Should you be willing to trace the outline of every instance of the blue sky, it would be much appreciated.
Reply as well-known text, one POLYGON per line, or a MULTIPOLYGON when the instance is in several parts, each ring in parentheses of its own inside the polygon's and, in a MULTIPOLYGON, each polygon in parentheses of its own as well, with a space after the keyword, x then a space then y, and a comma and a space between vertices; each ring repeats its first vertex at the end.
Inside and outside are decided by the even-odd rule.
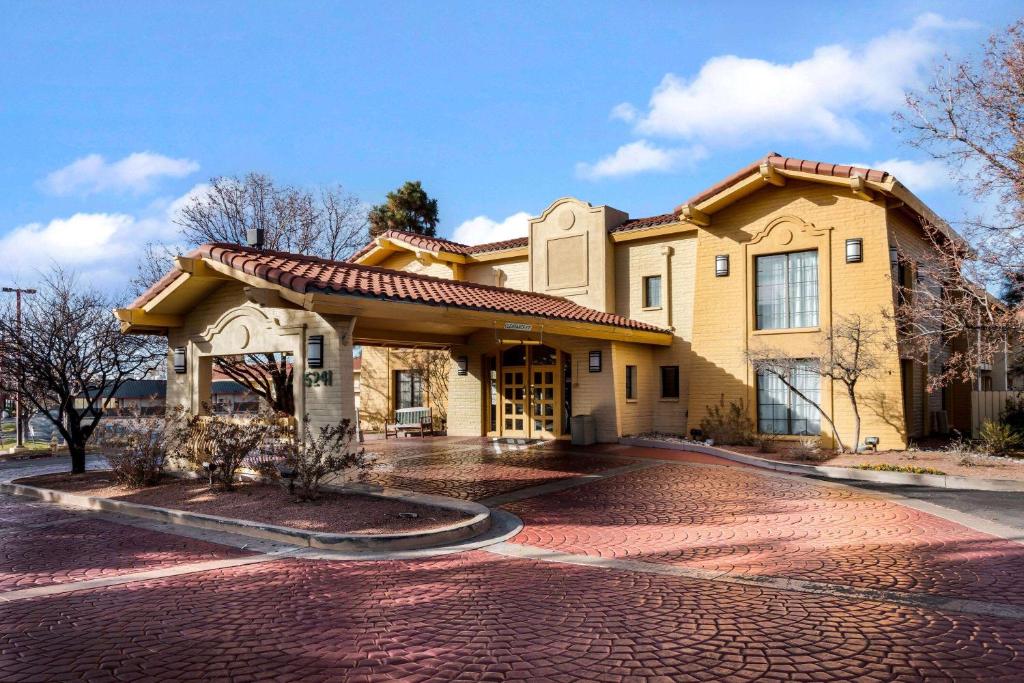
POLYGON ((812 159, 882 164, 948 218, 957 218, 970 205, 956 194, 943 170, 899 142, 889 116, 944 51, 963 56, 1019 14, 1018 3, 658 3, 357 3, 2 3, 0 29, 0 279, 29 282, 50 259, 66 264, 103 287, 115 287, 130 275, 141 244, 148 240, 174 241, 173 206, 211 176, 258 170, 298 185, 340 183, 370 204, 407 179, 419 179, 441 204, 441 233, 476 242, 508 237, 556 198, 567 195, 614 206, 636 217, 669 211, 679 202, 769 150, 812 159))

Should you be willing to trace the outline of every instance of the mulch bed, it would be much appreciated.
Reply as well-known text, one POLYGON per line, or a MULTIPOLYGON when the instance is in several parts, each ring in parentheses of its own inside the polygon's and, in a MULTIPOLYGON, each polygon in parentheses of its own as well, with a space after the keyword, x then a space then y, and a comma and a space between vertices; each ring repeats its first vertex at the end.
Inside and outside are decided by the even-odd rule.
POLYGON ((210 490, 207 481, 166 477, 164 483, 141 489, 130 489, 117 485, 108 471, 91 471, 84 474, 65 473, 41 475, 19 479, 15 483, 59 490, 86 496, 108 498, 165 508, 253 521, 312 531, 351 534, 376 534, 421 531, 442 527, 467 519, 467 515, 457 511, 353 493, 324 492, 320 501, 298 502, 280 485, 247 482, 239 483, 234 491, 210 490), (416 513, 416 518, 402 517, 398 513, 416 513))

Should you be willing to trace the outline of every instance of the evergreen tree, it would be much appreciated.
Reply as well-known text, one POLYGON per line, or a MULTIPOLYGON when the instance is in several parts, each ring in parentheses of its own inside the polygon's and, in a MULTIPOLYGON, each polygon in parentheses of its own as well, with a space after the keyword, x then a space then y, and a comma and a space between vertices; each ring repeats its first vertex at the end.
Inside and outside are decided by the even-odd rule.
POLYGON ((375 206, 369 211, 370 235, 375 237, 390 229, 411 232, 431 237, 435 236, 438 219, 438 204, 436 199, 430 198, 419 181, 407 181, 399 189, 388 193, 386 202, 375 206))

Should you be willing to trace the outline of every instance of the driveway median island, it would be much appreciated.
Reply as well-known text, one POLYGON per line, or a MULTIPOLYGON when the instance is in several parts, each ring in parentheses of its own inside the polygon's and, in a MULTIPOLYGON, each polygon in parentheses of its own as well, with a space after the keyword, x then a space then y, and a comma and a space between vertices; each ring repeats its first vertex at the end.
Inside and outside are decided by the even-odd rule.
POLYGON ((471 516, 459 510, 425 505, 406 500, 333 490, 324 491, 318 501, 298 502, 280 485, 241 481, 233 491, 211 491, 207 482, 200 479, 181 479, 169 477, 157 485, 141 488, 130 488, 117 484, 109 471, 92 471, 84 474, 45 474, 19 479, 12 483, 96 498, 102 498, 168 509, 248 521, 308 531, 352 535, 373 535, 423 532, 446 527, 468 520, 471 516))

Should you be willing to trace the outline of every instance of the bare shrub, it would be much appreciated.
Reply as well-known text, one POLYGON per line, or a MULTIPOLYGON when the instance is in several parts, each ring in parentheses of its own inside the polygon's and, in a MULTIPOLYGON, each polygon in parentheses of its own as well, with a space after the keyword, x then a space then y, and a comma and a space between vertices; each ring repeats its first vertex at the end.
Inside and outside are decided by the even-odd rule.
POLYGON ((758 452, 767 454, 775 452, 780 438, 777 434, 769 432, 767 433, 759 433, 754 437, 758 452))
POLYGON ((296 495, 299 500, 311 501, 319 498, 323 481, 327 477, 353 468, 361 470, 366 466, 365 450, 358 447, 357 434, 354 422, 347 418, 335 423, 324 424, 315 429, 307 427, 301 442, 297 440, 282 441, 280 446, 284 467, 289 469, 297 486, 296 495))
POLYGON ((793 450, 793 455, 795 459, 807 462, 822 462, 828 459, 830 454, 827 450, 823 448, 820 437, 804 437, 799 441, 797 445, 793 450))
POLYGON ((162 477, 167 455, 169 428, 167 419, 160 417, 143 417, 133 415, 125 419, 105 425, 98 435, 98 443, 107 450, 106 457, 115 480, 118 484, 130 488, 140 488, 157 484, 162 477))
POLYGON ((700 427, 706 437, 713 439, 715 443, 727 445, 741 445, 748 446, 754 444, 754 426, 752 420, 748 417, 744 403, 742 399, 737 402, 730 401, 727 408, 722 401, 717 405, 707 407, 707 415, 700 421, 700 427))
POLYGON ((233 490, 238 470, 244 466, 249 458, 267 441, 276 438, 282 429, 279 418, 269 413, 259 417, 247 419, 237 419, 205 416, 185 418, 180 426, 178 437, 184 439, 183 451, 194 465, 207 471, 210 477, 211 489, 216 482, 225 490, 233 490))

